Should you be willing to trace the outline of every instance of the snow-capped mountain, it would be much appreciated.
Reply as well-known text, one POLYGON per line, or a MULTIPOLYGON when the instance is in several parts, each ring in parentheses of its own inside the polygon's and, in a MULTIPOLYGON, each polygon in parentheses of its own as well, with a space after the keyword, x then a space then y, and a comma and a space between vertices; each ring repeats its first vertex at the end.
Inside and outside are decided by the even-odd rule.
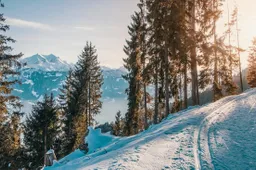
MULTIPOLYGON (((37 101, 43 98, 44 94, 48 94, 53 93, 57 97, 60 92, 60 89, 65 82, 68 70, 74 66, 60 59, 62 58, 56 56, 52 54, 46 55, 35 54, 35 55, 20 60, 25 66, 20 70, 20 74, 19 79, 21 83, 14 86, 13 94, 20 97, 21 100, 24 105, 23 112, 28 112, 32 109, 31 105, 37 101)), ((114 120, 114 116, 117 111, 120 110, 124 113, 126 109, 126 97, 125 90, 128 86, 128 83, 121 76, 127 72, 123 69, 113 69, 106 67, 102 66, 102 70, 104 79, 104 83, 102 87, 103 94, 102 95, 102 100, 104 101, 102 110, 103 116, 98 117, 98 121, 102 122, 114 120), (119 107, 114 107, 113 105, 117 104, 117 102, 119 107)))
MULTIPOLYGON (((73 65, 68 63, 60 58, 52 54, 46 55, 35 54, 35 55, 19 60, 25 65, 21 70, 21 76, 19 76, 20 81, 22 85, 15 85, 13 93, 19 97, 24 100, 36 100, 43 96, 46 93, 52 93, 56 96, 58 95, 59 91, 65 81, 68 72, 73 65)), ((127 87, 127 82, 121 77, 125 73, 124 69, 113 69, 106 67, 102 66, 102 68, 104 79, 104 83, 102 87, 103 94, 103 98, 125 98, 125 90, 127 87)))
POLYGON ((34 55, 30 57, 24 58, 19 61, 24 64, 24 68, 31 68, 44 71, 68 71, 72 66, 72 65, 67 63, 67 62, 62 60, 58 57, 52 54, 48 55, 34 54, 36 55, 34 55))

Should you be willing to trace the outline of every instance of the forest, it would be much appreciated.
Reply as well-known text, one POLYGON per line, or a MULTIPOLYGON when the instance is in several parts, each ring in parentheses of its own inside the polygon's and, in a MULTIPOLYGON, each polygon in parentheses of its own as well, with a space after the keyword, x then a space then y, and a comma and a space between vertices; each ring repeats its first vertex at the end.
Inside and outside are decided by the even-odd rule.
MULTIPOLYGON (((117 110, 115 122, 109 122, 95 128, 102 128, 102 131, 109 131, 116 136, 131 136, 147 130, 151 125, 159 123, 171 114, 174 114, 189 107, 217 101, 224 97, 242 93, 246 88, 247 82, 251 88, 256 87, 256 38, 252 39, 250 49, 242 49, 240 45, 238 11, 238 7, 234 7, 233 11, 228 11, 228 18, 223 18, 226 20, 224 32, 220 33, 217 23, 222 17, 224 0, 141 0, 137 5, 137 9, 131 17, 131 22, 127 28, 119 28, 128 30, 129 39, 125 40, 123 50, 127 57, 123 59, 124 66, 128 72, 123 77, 129 85, 125 92, 127 96, 128 108, 124 116, 117 110), (241 55, 245 50, 249 51, 248 69, 246 77, 242 76, 241 55), (154 87, 154 96, 148 92, 148 87, 154 87), (235 35, 236 41, 231 40, 235 35), (239 80, 234 79, 238 76, 239 80)), ((50 149, 54 149, 58 159, 64 157, 77 149, 84 150, 85 143, 84 139, 88 133, 88 127, 96 125, 95 116, 101 113, 102 102, 101 98, 102 92, 103 76, 98 58, 96 46, 89 41, 84 46, 73 69, 71 69, 61 90, 61 94, 56 98, 51 94, 45 94, 43 101, 39 101, 34 105, 31 113, 21 113, 22 106, 18 97, 12 95, 13 85, 18 83, 19 70, 26 63, 20 63, 19 60, 23 54, 13 54, 11 44, 16 41, 5 34, 9 29, 4 14, 0 14, 0 134, 0 169, 17 169, 21 168, 32 169, 42 168, 46 161, 45 154, 50 149), (26 116, 25 122, 21 122, 21 117, 26 116)), ((0 8, 4 8, 3 1, 0 8)))

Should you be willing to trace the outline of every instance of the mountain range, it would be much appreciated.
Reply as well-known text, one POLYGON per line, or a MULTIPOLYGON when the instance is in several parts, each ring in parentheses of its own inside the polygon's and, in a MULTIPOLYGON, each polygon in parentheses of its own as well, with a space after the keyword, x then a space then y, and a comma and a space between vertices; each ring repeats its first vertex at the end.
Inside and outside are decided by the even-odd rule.
MULTIPOLYGON (((41 97, 46 93, 53 93, 56 97, 59 93, 59 90, 62 86, 65 81, 67 75, 69 70, 73 67, 73 64, 70 64, 58 57, 52 54, 46 55, 35 54, 33 56, 21 59, 20 61, 25 66, 20 69, 21 76, 19 76, 20 84, 15 85, 13 93, 19 97, 24 100, 37 100, 41 97)), ((126 81, 122 78, 123 73, 124 75, 126 71, 122 68, 118 69, 113 69, 103 66, 102 71, 104 79, 104 83, 102 87, 103 95, 101 96, 105 99, 112 98, 125 98, 125 90, 128 85, 126 81)))
MULTIPOLYGON (((68 72, 74 65, 62 60, 61 58, 53 54, 47 55, 35 54, 35 55, 28 57, 20 59, 20 61, 24 66, 19 70, 20 74, 19 78, 20 84, 14 85, 13 95, 19 96, 24 106, 23 110, 26 112, 30 112, 33 104, 37 101, 43 98, 44 94, 48 94, 53 93, 56 98, 60 94, 60 89, 65 82, 68 72)), ((128 83, 121 76, 127 72, 124 68, 114 69, 108 67, 102 66, 102 71, 104 79, 104 83, 102 87, 102 101, 108 103, 112 103, 116 101, 122 101, 120 108, 116 108, 117 110, 105 109, 114 114, 119 110, 123 110, 126 97, 125 90, 128 86, 128 83)), ((104 104, 103 106, 103 111, 104 109, 104 104)))

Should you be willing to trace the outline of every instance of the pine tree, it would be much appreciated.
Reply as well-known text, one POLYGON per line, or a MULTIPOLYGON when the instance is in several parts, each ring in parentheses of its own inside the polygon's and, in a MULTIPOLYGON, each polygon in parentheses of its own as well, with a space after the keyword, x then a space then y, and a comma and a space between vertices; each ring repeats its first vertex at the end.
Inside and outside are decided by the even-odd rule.
POLYGON ((101 87, 103 82, 103 78, 101 69, 97 60, 97 56, 95 47, 91 43, 87 42, 85 46, 73 71, 70 72, 62 91, 60 98, 62 105, 64 117, 64 125, 63 129, 65 133, 64 132, 64 137, 65 143, 63 147, 66 154, 71 152, 78 148, 80 144, 84 144, 84 139, 88 126, 94 125, 94 116, 100 113, 100 110, 102 106, 102 102, 100 100, 102 92, 101 91, 101 87))
MULTIPOLYGON (((219 37, 217 34, 217 27, 216 23, 220 17, 222 11, 220 9, 221 4, 222 0, 213 0, 209 1, 200 1, 202 5, 199 5, 200 9, 198 9, 199 13, 199 31, 202 32, 198 34, 199 38, 198 45, 199 43, 199 50, 203 53, 199 55, 198 61, 201 68, 202 68, 200 72, 199 81, 199 85, 201 89, 203 89, 211 84, 212 86, 214 99, 215 101, 219 99, 223 96, 223 88, 221 85, 222 80, 224 79, 221 72, 221 68, 224 68, 220 65, 225 62, 227 57, 227 51, 224 44, 224 37, 219 37)), ((227 66, 227 61, 226 64, 227 66)))
MULTIPOLYGON (((146 49, 147 45, 146 39, 147 34, 146 17, 146 5, 144 0, 140 0, 140 2, 138 5, 138 6, 140 10, 140 15, 141 22, 139 39, 139 43, 141 47, 141 59, 143 70, 144 71, 146 67, 146 63, 147 47, 146 49)), ((149 93, 148 95, 147 90, 148 80, 145 75, 143 75, 144 72, 142 72, 143 87, 144 112, 144 129, 147 129, 148 125, 148 115, 147 100, 149 93)))
POLYGON ((149 48, 148 52, 149 58, 149 62, 146 67, 144 71, 144 77, 146 76, 154 85, 155 92, 154 97, 154 124, 156 124, 159 122, 160 112, 159 110, 160 98, 159 88, 160 78, 159 79, 161 69, 160 68, 162 56, 160 55, 163 51, 163 47, 161 43, 162 32, 161 25, 161 20, 160 15, 158 20, 155 19, 156 14, 155 13, 158 9, 153 8, 156 7, 154 1, 148 0, 146 2, 148 12, 147 17, 147 22, 149 26, 148 31, 149 41, 148 39, 147 45, 149 48))
POLYGON ((159 112, 158 104, 161 104, 165 109, 165 117, 170 113, 169 105, 170 91, 169 87, 170 81, 170 58, 169 51, 171 43, 169 40, 173 40, 174 39, 169 39, 171 35, 170 31, 168 31, 170 25, 170 21, 171 17, 167 14, 168 8, 166 4, 163 0, 148 0, 147 2, 148 14, 147 18, 148 18, 150 33, 149 43, 151 48, 150 52, 153 56, 151 60, 149 66, 153 68, 155 71, 155 110, 154 123, 158 122, 159 112), (163 94, 164 97, 163 103, 160 102, 163 94), (158 79, 160 83, 160 88, 158 85, 158 79), (159 101, 156 101, 158 97, 159 101))
POLYGON ((113 129, 113 135, 118 136, 122 136, 123 124, 122 120, 121 113, 122 112, 118 111, 115 117, 116 120, 115 121, 113 129))
POLYGON ((239 32, 238 21, 238 8, 236 7, 234 15, 235 19, 236 26, 237 36, 237 49, 238 57, 239 67, 240 83, 242 93, 244 91, 243 82, 242 73, 241 58, 240 53, 243 52, 243 49, 240 48, 239 32))
POLYGON ((64 132, 61 143, 62 149, 62 154, 65 155, 69 154, 73 149, 73 147, 75 139, 74 118, 78 112, 77 103, 79 95, 75 92, 76 87, 75 89, 73 82, 73 72, 70 70, 63 86, 61 90, 60 88, 61 93, 59 97, 59 102, 61 110, 63 117, 63 125, 62 129, 64 132))
POLYGON ((141 20, 141 16, 139 13, 135 12, 135 13, 132 17, 132 21, 131 26, 128 26, 129 32, 130 37, 131 35, 131 39, 130 41, 126 40, 127 46, 124 47, 124 51, 128 57, 128 58, 124 59, 125 65, 124 63, 124 67, 128 70, 128 74, 123 76, 124 79, 129 82, 129 86, 126 91, 126 92, 128 96, 128 110, 125 117, 125 134, 128 135, 133 135, 138 133, 141 129, 140 130, 139 120, 142 114, 141 109, 142 93, 143 95, 142 89, 143 85, 142 76, 141 78, 142 73, 141 52, 141 47, 139 41, 140 34, 141 20))
MULTIPOLYGON (((21 53, 16 55, 11 54, 12 49, 9 45, 16 41, 10 37, 3 35, 9 30, 9 26, 5 24, 5 19, 3 15, 4 14, 0 14, 0 32, 1 30, 0 37, 0 137, 0 169, 6 169, 10 163, 14 166, 10 167, 10 169, 15 168, 16 161, 12 158, 17 156, 20 148, 20 132, 21 134, 20 125, 20 118, 21 114, 20 111, 21 105, 18 97, 11 94, 12 90, 12 85, 18 82, 17 79, 17 75, 19 75, 18 68, 21 66, 18 60, 22 55, 21 53), (14 109, 8 110, 7 106, 10 106, 14 109)), ((0 0, 0 6, 4 7, 3 3, 0 0)))
MULTIPOLYGON (((238 87, 236 85, 233 80, 233 70, 238 64, 237 54, 235 53, 236 49, 233 45, 232 47, 231 39, 232 33, 232 28, 234 27, 236 15, 237 15, 237 10, 234 10, 231 20, 230 19, 229 5, 228 7, 228 23, 226 24, 228 28, 226 32, 224 33, 224 37, 226 38, 225 36, 228 36, 228 45, 223 44, 221 45, 225 48, 226 46, 226 54, 223 54, 222 57, 222 61, 220 62, 221 66, 220 69, 220 73, 222 78, 222 82, 221 83, 223 87, 226 96, 227 95, 233 95, 237 93, 237 91, 238 87)), ((228 5, 228 1, 227 4, 228 5)))
POLYGON ((252 47, 251 45, 249 54, 248 63, 248 71, 247 78, 248 84, 249 84, 251 88, 255 88, 256 86, 256 38, 254 38, 254 40, 252 42, 252 47))
POLYGON ((30 168, 35 169, 41 165, 45 164, 45 156, 46 152, 50 149, 54 149, 53 147, 54 143, 58 140, 59 135, 60 125, 59 118, 55 102, 52 93, 50 97, 46 95, 45 94, 44 99, 41 103, 40 101, 35 105, 33 107, 32 113, 28 116, 27 116, 24 127, 24 142, 30 162, 30 168))
POLYGON ((196 44, 197 46, 196 33, 196 18, 197 20, 196 14, 197 0, 190 0, 190 12, 191 16, 190 21, 191 25, 190 30, 191 28, 191 33, 190 33, 192 40, 194 43, 194 45, 191 45, 190 55, 191 61, 191 69, 192 93, 192 97, 193 105, 199 105, 199 88, 198 77, 197 60, 197 56, 196 49, 197 51, 196 44))

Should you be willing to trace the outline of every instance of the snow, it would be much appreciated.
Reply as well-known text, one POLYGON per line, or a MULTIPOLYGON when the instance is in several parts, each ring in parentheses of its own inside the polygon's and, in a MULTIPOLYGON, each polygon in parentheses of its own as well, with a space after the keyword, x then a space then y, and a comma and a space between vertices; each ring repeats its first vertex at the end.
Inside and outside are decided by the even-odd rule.
POLYGON ((23 93, 25 91, 17 89, 12 89, 15 91, 19 93, 23 93))
POLYGON ((57 72, 55 76, 58 77, 60 77, 64 74, 58 73, 57 72))
POLYGON ((44 100, 44 96, 42 95, 36 100, 42 102, 44 100))
POLYGON ((67 71, 73 66, 62 60, 58 57, 52 54, 48 55, 35 54, 35 55, 21 59, 21 62, 26 64, 24 68, 29 68, 41 70, 46 71, 67 71))
POLYGON ((40 96, 36 93, 38 92, 36 92, 33 90, 30 92, 34 95, 33 96, 38 97, 40 96))
POLYGON ((77 150, 58 162, 52 167, 44 168, 48 170, 53 169, 69 170, 67 169, 77 169, 81 170, 92 169, 121 169, 138 170, 143 169, 147 170, 168 169, 254 169, 256 165, 255 159, 256 155, 256 89, 251 89, 240 95, 227 97, 216 102, 204 106, 192 107, 188 109, 169 116, 159 124, 150 126, 148 130, 142 132, 134 136, 117 138, 107 134, 105 138, 100 138, 104 136, 97 130, 90 129, 91 132, 87 139, 93 149, 86 156, 77 150))
POLYGON ((27 80, 22 84, 30 84, 32 87, 34 84, 35 83, 31 80, 27 80))
POLYGON ((88 154, 96 152, 102 148, 103 148, 115 140, 115 137, 112 136, 108 134, 103 134, 101 133, 101 129, 94 129, 91 127, 87 128, 89 129, 89 133, 86 138, 85 141, 85 142, 89 144, 89 150, 88 154))
MULTIPOLYGON (((24 101, 25 100, 21 100, 21 104, 24 106, 21 108, 21 111, 27 114, 31 113, 33 105, 34 105, 34 102, 26 100, 24 101)), ((22 118, 22 122, 24 122, 26 118, 26 116, 25 114, 22 118)))

